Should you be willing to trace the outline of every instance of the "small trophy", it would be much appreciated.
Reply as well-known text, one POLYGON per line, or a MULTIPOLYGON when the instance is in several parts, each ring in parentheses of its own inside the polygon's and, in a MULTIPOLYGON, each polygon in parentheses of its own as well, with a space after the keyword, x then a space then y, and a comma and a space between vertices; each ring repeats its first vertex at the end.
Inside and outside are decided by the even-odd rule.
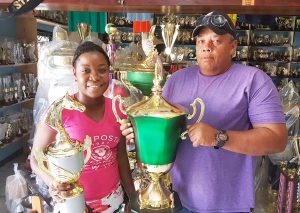
POLYGON ((38 162, 38 166, 44 171, 51 175, 57 182, 67 182, 75 185, 71 195, 67 197, 62 197, 65 201, 62 203, 58 203, 60 212, 67 213, 81 213, 85 212, 85 205, 83 193, 83 187, 77 183, 84 165, 89 159, 91 155, 91 138, 87 135, 83 145, 78 141, 71 139, 65 130, 62 125, 62 109, 75 110, 83 112, 86 107, 67 94, 65 96, 59 99, 52 104, 49 109, 46 116, 45 123, 57 131, 56 141, 47 147, 46 151, 39 150, 35 150, 34 154, 38 162), (84 157, 84 151, 87 150, 85 160, 84 157), (46 163, 47 167, 43 164, 46 163))
POLYGON ((180 24, 177 24, 177 20, 176 16, 172 15, 169 15, 164 17, 164 22, 165 23, 161 24, 162 36, 164 43, 166 47, 165 52, 169 57, 172 52, 172 49, 178 35, 179 29, 180 24))
POLYGON ((77 26, 78 31, 81 41, 83 41, 88 37, 90 36, 92 27, 90 27, 92 26, 86 23, 78 23, 77 26))

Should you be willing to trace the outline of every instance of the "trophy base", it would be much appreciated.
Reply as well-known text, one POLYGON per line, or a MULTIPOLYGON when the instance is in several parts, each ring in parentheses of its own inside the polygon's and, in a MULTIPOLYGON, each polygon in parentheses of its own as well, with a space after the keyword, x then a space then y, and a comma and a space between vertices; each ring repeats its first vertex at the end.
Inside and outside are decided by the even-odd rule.
POLYGON ((156 209, 140 209, 140 205, 138 201, 138 195, 132 198, 131 203, 131 208, 132 212, 150 213, 174 213, 178 212, 182 209, 182 205, 181 203, 178 195, 177 192, 173 191, 174 195, 174 208, 156 209))

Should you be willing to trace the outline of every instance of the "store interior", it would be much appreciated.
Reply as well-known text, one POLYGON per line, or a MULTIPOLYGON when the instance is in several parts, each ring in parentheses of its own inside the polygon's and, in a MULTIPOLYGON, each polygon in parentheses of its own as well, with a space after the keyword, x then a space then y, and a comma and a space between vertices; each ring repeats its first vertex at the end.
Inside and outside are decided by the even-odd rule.
MULTIPOLYGON (((67 91, 72 92, 74 88, 74 80, 71 73, 61 71, 74 49, 84 38, 95 42, 107 50, 112 62, 111 78, 138 88, 145 97, 151 94, 152 77, 149 81, 145 75, 142 83, 138 79, 130 79, 130 75, 121 70, 130 57, 135 64, 142 64, 147 57, 142 48, 143 34, 153 32, 154 37, 152 43, 156 48, 162 62, 166 76, 170 76, 177 70, 197 64, 195 52, 195 40, 192 36, 192 31, 197 25, 197 20, 201 15, 213 10, 220 10, 228 14, 236 26, 238 46, 233 62, 257 67, 267 73, 272 79, 283 98, 291 98, 284 104, 291 104, 300 91, 300 1, 249 1, 228 1, 225 6, 223 1, 219 0, 211 1, 178 1, 170 3, 158 0, 136 5, 134 1, 126 0, 100 2, 91 0, 84 2, 71 0, 64 4, 57 0, 51 1, 44 1, 35 8, 26 13, 6 18, 0 18, 0 154, 0 211, 5 213, 4 209, 13 208, 15 212, 29 212, 29 207, 21 205, 19 201, 32 195, 39 197, 44 212, 51 212, 47 206, 50 202, 44 184, 37 185, 28 161, 36 126, 43 112, 53 100, 63 95, 67 91), (7 185, 8 177, 15 175, 14 168, 16 162, 24 177, 26 188, 24 196, 17 198, 20 205, 18 210, 8 202, 7 193, 7 185), (178 24, 178 29, 172 43, 166 44, 161 26, 168 22, 178 24), (47 68, 45 64, 52 63, 49 59, 56 54, 62 59, 53 70, 47 68), (287 88, 292 90, 292 96, 287 97, 285 93, 287 88), (167 44, 171 49, 171 53, 165 53, 167 44), (59 52, 54 52, 63 46, 59 45, 67 45, 59 52), (83 23, 82 28, 77 27, 79 23, 83 23), (92 26, 87 31, 86 26, 92 26)), ((272 213, 278 210, 280 174, 284 173, 290 181, 298 183, 299 175, 297 162, 300 155, 300 148, 291 143, 283 153, 273 156, 265 156, 261 157, 257 166, 256 185, 257 213, 272 213)), ((289 140, 300 142, 298 137, 299 123, 299 111, 290 127, 289 140)), ((293 212, 299 212, 300 204, 299 193, 296 189, 293 195, 293 212)), ((11 1, 7 0, 0 4, 0 9, 5 10, 11 1)))

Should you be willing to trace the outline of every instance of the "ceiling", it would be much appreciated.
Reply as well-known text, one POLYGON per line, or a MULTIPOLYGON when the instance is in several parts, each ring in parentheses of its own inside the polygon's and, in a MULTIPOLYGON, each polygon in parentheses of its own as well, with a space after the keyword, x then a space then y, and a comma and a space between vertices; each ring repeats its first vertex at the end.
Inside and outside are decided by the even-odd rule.
MULTIPOLYGON (((205 13, 214 10, 219 10, 228 13, 270 15, 300 15, 300 0, 222 0, 168 0, 170 1, 162 0, 124 0, 123 6, 120 2, 121 0, 45 0, 35 9, 44 10, 63 10, 67 11, 71 10, 84 11, 95 11, 118 12, 144 12, 167 13, 205 13), (253 5, 247 5, 245 4, 255 4, 253 5)), ((5 9, 12 0, 11 0, 1 0, 0 7, 5 9)))

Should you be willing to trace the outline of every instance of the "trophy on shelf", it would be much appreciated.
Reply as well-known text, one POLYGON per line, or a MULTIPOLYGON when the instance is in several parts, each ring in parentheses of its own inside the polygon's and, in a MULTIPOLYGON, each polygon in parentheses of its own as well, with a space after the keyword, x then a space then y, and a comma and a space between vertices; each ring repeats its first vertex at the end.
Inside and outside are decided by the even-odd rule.
POLYGON ((34 154, 38 162, 38 166, 44 171, 51 175, 57 182, 67 182, 75 185, 71 195, 62 198, 66 201, 57 204, 60 212, 69 213, 83 213, 85 210, 85 205, 83 193, 83 187, 77 183, 84 165, 89 159, 91 155, 91 138, 87 135, 83 144, 76 140, 71 139, 65 130, 62 125, 62 109, 75 110, 82 112, 85 110, 85 106, 84 106, 67 94, 64 97, 60 98, 51 105, 46 115, 45 123, 56 130, 57 130, 56 140, 54 143, 49 145, 45 151, 41 150, 35 150, 34 154), (84 151, 86 151, 86 156, 84 159, 84 151), (43 164, 46 163, 47 167, 43 164))
POLYGON ((179 26, 180 26, 177 22, 177 17, 174 15, 168 15, 164 17, 163 18, 163 24, 161 24, 162 37, 165 45, 166 46, 165 51, 166 55, 169 56, 171 55, 174 44, 178 35, 179 30, 179 26))
MULTIPOLYGON (((162 91, 161 82, 163 79, 163 70, 161 61, 157 59, 155 70, 155 76, 153 82, 152 93, 148 99, 145 99, 125 109, 125 111, 132 123, 135 135, 135 139, 137 158, 141 170, 146 173, 149 178, 147 182, 149 183, 139 189, 137 201, 133 201, 132 208, 138 211, 143 210, 149 211, 153 210, 157 211, 170 212, 179 210, 181 207, 180 201, 176 193, 172 192, 169 188, 167 182, 164 178, 171 168, 174 163, 178 144, 181 138, 182 133, 185 123, 186 117, 193 118, 196 114, 197 109, 193 114, 188 116, 187 110, 179 106, 176 106, 169 103, 161 96, 162 91)), ((116 100, 122 103, 120 95, 113 98, 113 108, 116 108, 116 100)))
POLYGON ((92 29, 91 25, 90 25, 86 23, 78 23, 77 26, 78 31, 81 41, 83 41, 88 37, 91 35, 91 29, 92 29))
POLYGON ((119 73, 119 79, 127 85, 131 85, 141 90, 144 96, 149 96, 151 93, 151 89, 153 85, 154 73, 156 58, 159 57, 154 44, 154 34, 156 26, 152 26, 149 32, 142 32, 142 48, 145 56, 141 56, 138 52, 127 58, 120 56, 116 61, 115 68, 119 73))

